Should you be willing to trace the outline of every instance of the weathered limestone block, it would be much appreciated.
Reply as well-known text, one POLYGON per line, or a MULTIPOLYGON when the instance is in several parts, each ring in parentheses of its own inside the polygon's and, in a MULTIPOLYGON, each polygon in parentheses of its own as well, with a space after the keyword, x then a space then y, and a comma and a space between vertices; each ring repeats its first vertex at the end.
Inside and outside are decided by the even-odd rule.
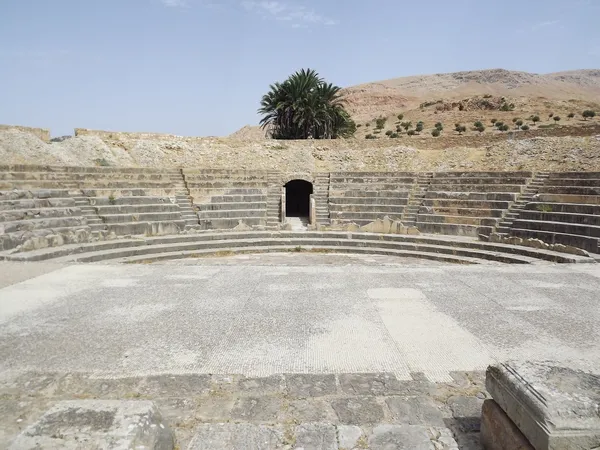
POLYGON ((164 424, 160 413, 154 404, 149 401, 87 400, 61 401, 44 414, 39 421, 25 429, 15 440, 9 448, 13 450, 46 449, 130 449, 139 448, 157 450, 172 450, 174 446, 173 436, 169 428, 164 424))
POLYGON ((481 426, 480 441, 483 447, 487 450, 534 450, 530 443, 516 426, 494 400, 489 399, 484 401, 481 413, 481 426))
POLYGON ((284 442, 284 430, 282 426, 274 426, 258 425, 246 423, 207 423, 199 426, 196 430, 194 437, 187 448, 191 450, 220 449, 251 450, 267 450, 283 448, 284 442))
MULTIPOLYGON (((359 231, 386 234, 407 234, 416 235, 420 233, 416 227, 407 227, 400 221, 390 219, 387 215, 382 219, 378 219, 373 222, 358 228, 359 231)), ((349 225, 346 231, 357 231, 357 230, 351 230, 349 225)))
POLYGON ((523 362, 490 366, 487 371, 486 388, 496 402, 526 437, 536 450, 557 449, 593 449, 600 446, 600 376, 548 363, 523 362))
POLYGON ((576 255, 589 257, 590 255, 586 250, 579 248, 562 244, 549 244, 534 238, 524 238, 513 236, 505 236, 495 233, 491 233, 489 237, 489 242, 509 244, 510 245, 515 245, 526 246, 540 249, 544 249, 576 255))

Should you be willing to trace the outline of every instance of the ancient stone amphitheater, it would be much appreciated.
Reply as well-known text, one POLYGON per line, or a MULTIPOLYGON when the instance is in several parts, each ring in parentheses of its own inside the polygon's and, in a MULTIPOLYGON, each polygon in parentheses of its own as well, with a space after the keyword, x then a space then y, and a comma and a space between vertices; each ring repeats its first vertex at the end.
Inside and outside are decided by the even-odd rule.
POLYGON ((107 260, 137 262, 226 253, 289 251, 322 251, 406 256, 460 263, 529 263, 547 261, 562 263, 593 262, 599 253, 600 225, 600 173, 464 172, 417 173, 409 172, 361 172, 293 173, 196 168, 168 169, 99 167, 62 167, 23 165, 0 166, 0 255, 4 260, 21 261, 57 260, 87 262, 107 260))

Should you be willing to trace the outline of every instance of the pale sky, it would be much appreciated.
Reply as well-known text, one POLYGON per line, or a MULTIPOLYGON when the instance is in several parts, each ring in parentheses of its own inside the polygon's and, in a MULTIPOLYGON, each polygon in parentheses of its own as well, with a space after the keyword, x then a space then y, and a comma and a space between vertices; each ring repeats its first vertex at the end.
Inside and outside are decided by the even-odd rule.
POLYGON ((72 134, 75 127, 122 131, 148 131, 190 135, 226 135, 247 124, 258 124, 257 107, 268 86, 302 68, 313 68, 330 82, 343 86, 410 75, 496 68, 543 73, 586 68, 600 68, 600 0, 505 0, 501 2, 469 0, 431 0, 426 2, 395 0, 291 0, 269 1, 235 0, 0 0, 0 123, 50 128, 53 136, 72 134))

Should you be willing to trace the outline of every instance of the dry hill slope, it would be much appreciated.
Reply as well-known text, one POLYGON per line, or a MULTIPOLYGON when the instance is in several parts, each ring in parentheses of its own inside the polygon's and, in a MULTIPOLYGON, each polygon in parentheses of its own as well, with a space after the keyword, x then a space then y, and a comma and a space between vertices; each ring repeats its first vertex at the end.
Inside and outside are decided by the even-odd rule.
MULTIPOLYGON (((514 113, 526 117, 531 114, 538 114, 542 116, 549 111, 565 115, 570 112, 581 113, 584 108, 597 109, 600 102, 600 69, 579 70, 546 74, 537 74, 499 69, 484 70, 404 77, 348 87, 343 90, 348 103, 348 109, 355 121, 364 125, 378 116, 394 117, 399 113, 404 113, 408 120, 425 120, 429 117, 416 118, 419 112, 426 112, 420 106, 425 103, 451 103, 476 97, 490 96, 496 98, 506 97, 509 102, 515 104, 514 113)), ((265 135, 259 128, 246 126, 231 137, 261 138, 265 135)), ((473 115, 447 114, 434 121, 461 122, 471 121, 473 115)), ((474 119, 486 122, 495 114, 494 110, 478 112, 474 119)), ((357 137, 364 137, 364 133, 359 133, 357 137)))

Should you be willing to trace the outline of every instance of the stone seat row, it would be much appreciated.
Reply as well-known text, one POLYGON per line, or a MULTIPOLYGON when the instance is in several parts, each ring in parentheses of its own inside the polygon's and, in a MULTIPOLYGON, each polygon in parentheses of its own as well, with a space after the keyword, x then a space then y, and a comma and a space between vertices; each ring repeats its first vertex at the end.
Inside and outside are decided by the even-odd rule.
POLYGON ((393 220, 400 220, 408 203, 411 189, 417 178, 417 174, 411 173, 353 173, 331 173, 329 179, 328 206, 330 221, 333 226, 349 223, 354 223, 360 226, 365 225, 387 216, 393 220))
POLYGON ((447 262, 466 264, 491 263, 509 263, 526 264, 543 262, 566 263, 594 263, 593 258, 525 247, 483 242, 462 238, 446 236, 418 236, 339 232, 319 232, 253 231, 235 232, 206 233, 126 239, 64 246, 56 248, 48 248, 22 253, 0 252, 0 258, 13 261, 40 261, 53 259, 58 262, 95 262, 107 260, 122 262, 141 262, 209 255, 220 252, 244 253, 292 251, 321 251, 379 254, 402 257, 418 257, 447 262))
POLYGON ((492 173, 477 173, 465 172, 451 173, 434 173, 430 182, 419 206, 416 218, 416 227, 423 232, 441 234, 462 235, 476 237, 483 229, 491 231, 500 221, 506 211, 522 192, 523 188, 529 181, 532 174, 528 172, 492 173))
POLYGON ((503 227, 498 230, 514 237, 539 239, 550 244, 561 244, 577 247, 595 253, 599 253, 600 227, 600 173, 555 173, 548 176, 538 190, 537 194, 518 211, 509 227, 503 227))

